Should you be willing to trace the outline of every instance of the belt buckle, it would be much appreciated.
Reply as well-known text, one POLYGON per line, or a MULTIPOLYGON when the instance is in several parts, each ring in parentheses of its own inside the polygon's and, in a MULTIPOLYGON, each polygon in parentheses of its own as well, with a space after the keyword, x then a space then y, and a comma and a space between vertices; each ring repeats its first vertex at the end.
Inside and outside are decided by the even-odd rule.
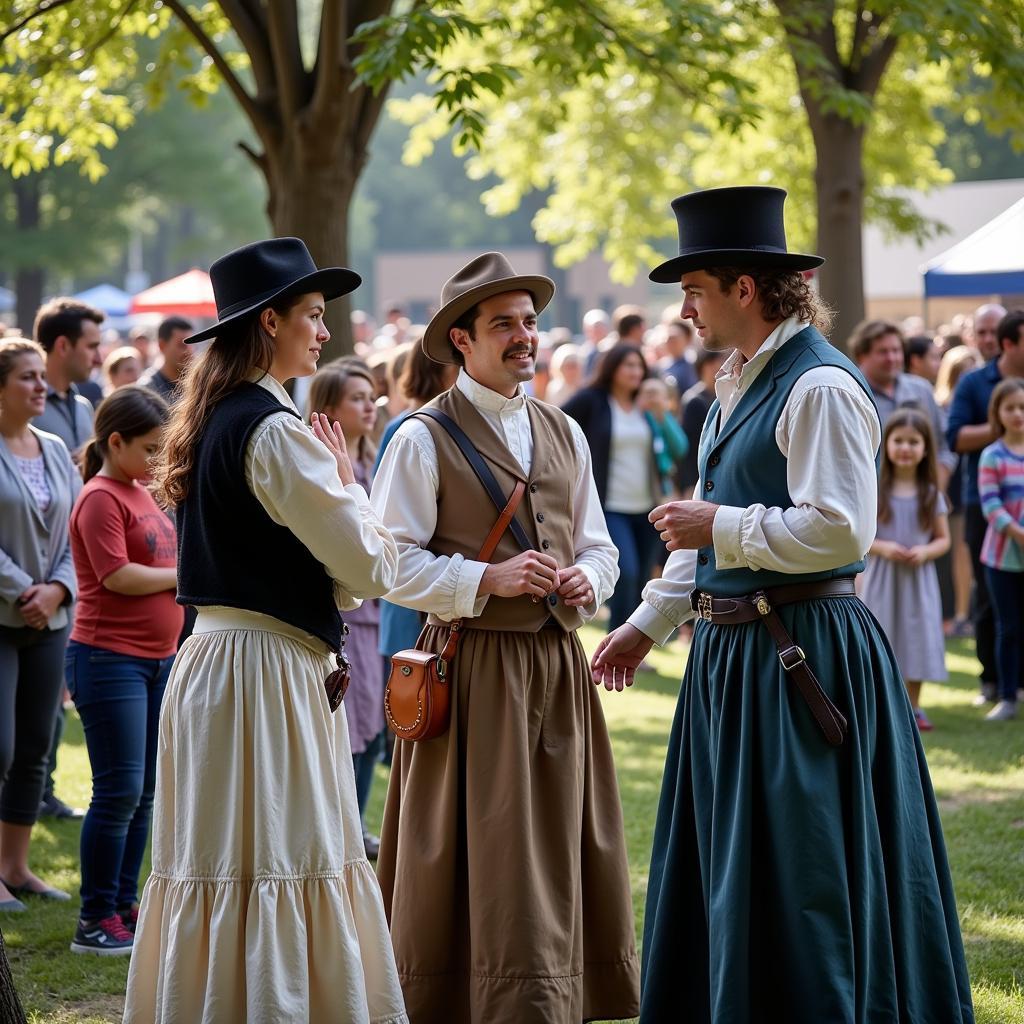
POLYGON ((699 617, 705 621, 709 622, 713 621, 712 597, 709 594, 701 592, 698 597, 697 613, 699 617))

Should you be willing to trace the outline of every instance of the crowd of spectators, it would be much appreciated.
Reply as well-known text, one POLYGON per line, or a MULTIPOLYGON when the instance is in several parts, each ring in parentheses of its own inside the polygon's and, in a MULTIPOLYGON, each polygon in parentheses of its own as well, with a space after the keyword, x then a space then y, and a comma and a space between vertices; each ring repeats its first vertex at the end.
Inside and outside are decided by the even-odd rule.
MULTIPOLYGON (((53 792, 53 775, 69 699, 81 714, 94 775, 93 799, 82 831, 83 917, 74 941, 80 952, 104 946, 129 950, 137 907, 135 888, 148 828, 160 694, 179 640, 190 628, 174 601, 174 517, 156 507, 145 486, 146 465, 195 350, 184 342, 194 327, 180 316, 164 319, 152 338, 140 331, 125 339, 105 330, 103 313, 71 300, 57 298, 40 309, 30 339, 8 334, 0 349, 0 910, 23 912, 25 897, 70 898, 31 872, 31 829, 39 816, 82 817, 53 792)), ((863 595, 885 626, 900 658, 920 729, 933 727, 920 704, 921 685, 944 679, 944 640, 973 636, 982 670, 977 704, 996 722, 1014 717, 1019 686, 1024 573, 1024 314, 989 304, 929 332, 921 321, 865 320, 845 342, 878 408, 885 434, 881 459, 879 530, 863 595)), ((674 304, 652 325, 639 307, 587 311, 577 334, 563 327, 541 334, 531 394, 560 406, 580 423, 591 447, 597 492, 620 557, 620 580, 607 612, 609 630, 624 622, 665 557, 647 514, 667 500, 695 497, 700 433, 715 398, 716 377, 730 353, 703 351, 674 304)), ((421 332, 395 304, 378 330, 361 310, 351 314, 356 354, 324 365, 310 381, 297 381, 293 398, 306 416, 318 411, 341 423, 358 479, 369 489, 379 457, 401 420, 453 384, 453 369, 429 361, 418 344, 421 332)), ((418 614, 381 600, 349 616, 353 687, 347 699, 360 809, 365 810, 375 763, 389 754, 381 700, 389 655, 414 643, 422 625, 418 614)), ((373 857, 378 839, 365 830, 366 852, 373 857)))

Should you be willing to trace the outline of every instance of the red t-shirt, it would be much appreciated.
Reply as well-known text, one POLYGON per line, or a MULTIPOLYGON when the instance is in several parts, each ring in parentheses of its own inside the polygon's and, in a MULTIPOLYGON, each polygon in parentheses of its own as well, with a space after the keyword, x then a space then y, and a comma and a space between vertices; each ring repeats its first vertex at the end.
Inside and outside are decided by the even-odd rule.
POLYGON ((171 589, 148 595, 122 595, 103 587, 102 580, 129 563, 155 567, 176 566, 176 531, 170 519, 159 509, 149 491, 141 484, 126 484, 105 476, 95 476, 85 484, 74 506, 70 521, 70 538, 78 585, 78 598, 71 638, 76 641, 131 656, 160 659, 175 654, 185 612, 176 602, 176 591, 171 589))

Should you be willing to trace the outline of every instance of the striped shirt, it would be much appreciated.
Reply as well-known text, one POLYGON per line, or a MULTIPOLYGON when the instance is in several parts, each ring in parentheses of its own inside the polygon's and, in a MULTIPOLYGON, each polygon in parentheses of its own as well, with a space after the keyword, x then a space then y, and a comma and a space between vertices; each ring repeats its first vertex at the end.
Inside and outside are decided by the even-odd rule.
POLYGON ((1004 571, 1024 572, 1024 549, 1006 533, 1012 523, 1024 524, 1024 456, 1013 453, 1001 438, 984 449, 979 460, 978 485, 982 510, 989 524, 981 550, 981 561, 984 565, 1004 571))

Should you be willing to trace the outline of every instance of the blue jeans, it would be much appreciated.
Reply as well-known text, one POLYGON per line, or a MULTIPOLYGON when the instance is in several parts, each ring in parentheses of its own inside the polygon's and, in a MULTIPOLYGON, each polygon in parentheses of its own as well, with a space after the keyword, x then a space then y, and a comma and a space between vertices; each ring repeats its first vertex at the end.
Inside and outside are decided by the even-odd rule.
POLYGON ((988 591, 995 617, 995 635, 996 662, 1000 699, 1015 702, 1020 684, 1022 664, 1021 645, 1024 640, 1024 572, 1004 571, 985 566, 985 570, 988 586, 988 591))
POLYGON ((610 614, 608 630, 612 631, 624 623, 640 603, 643 588, 649 580, 654 562, 654 548, 659 536, 645 513, 626 514, 606 511, 605 515, 609 533, 612 541, 618 549, 620 573, 613 596, 608 602, 610 614))
POLYGON ((138 878, 147 842, 155 787, 160 706, 174 658, 155 659, 130 656, 73 641, 67 646, 66 681, 81 718, 93 776, 93 796, 83 824, 80 841, 82 918, 90 921, 104 918, 137 902, 138 878))

